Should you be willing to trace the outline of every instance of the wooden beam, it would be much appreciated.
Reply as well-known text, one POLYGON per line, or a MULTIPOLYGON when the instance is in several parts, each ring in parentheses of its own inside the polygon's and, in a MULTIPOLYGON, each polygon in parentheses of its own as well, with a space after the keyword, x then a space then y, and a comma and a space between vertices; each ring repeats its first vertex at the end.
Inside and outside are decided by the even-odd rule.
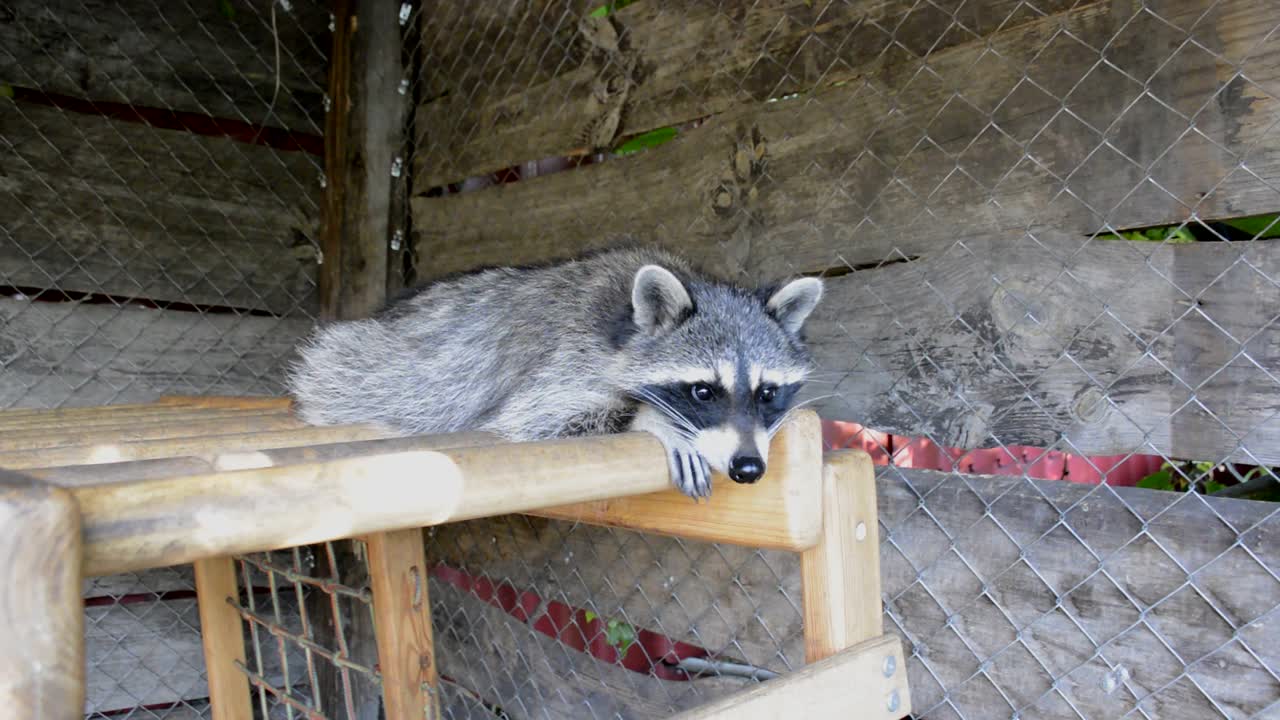
POLYGON ((343 259, 346 204, 346 181, 350 119, 351 43, 355 28, 355 17, 352 11, 352 0, 332 0, 331 14, 333 19, 327 87, 328 107, 325 117, 324 140, 324 160, 325 180, 322 210, 321 241, 322 264, 319 269, 318 286, 321 321, 344 319, 340 314, 343 277, 343 259))
POLYGON ((428 582, 428 568, 420 529, 375 533, 365 536, 386 720, 435 720, 440 717, 439 685, 435 659, 428 582))
POLYGON ((239 600, 235 560, 230 557, 213 557, 194 561, 194 573, 199 609, 201 633, 213 720, 252 720, 253 714, 248 678, 235 663, 246 663, 243 625, 239 611, 234 606, 239 600))
POLYGON ((50 413, 39 413, 22 418, 0 418, 0 432, 11 433, 28 432, 34 430, 65 430, 69 427, 94 432, 109 430, 131 425, 150 425, 166 422, 177 424, 218 419, 253 418, 267 416, 288 416, 289 409, 187 409, 179 407, 163 407, 137 411, 114 412, 108 407, 93 408, 99 412, 91 414, 84 414, 77 419, 60 418, 50 413))
POLYGON ((897 720, 910 714, 911 705, 906 683, 905 664, 900 640, 896 637, 884 636, 862 642, 826 659, 784 676, 674 716, 680 720, 772 720, 779 717, 855 717, 861 720, 897 720))
POLYGON ((41 450, 73 446, 100 445, 116 443, 139 443, 156 440, 282 431, 310 427, 288 413, 269 411, 265 413, 234 414, 221 417, 213 413, 211 417, 183 416, 163 420, 91 426, 81 429, 76 426, 39 427, 30 429, 5 429, 0 437, 0 453, 41 450))
POLYGON ((806 662, 813 663, 864 641, 878 637, 883 633, 875 475, 870 456, 858 449, 829 454, 824 468, 822 536, 816 546, 801 555, 806 662))
POLYGON ((195 407, 200 408, 224 408, 246 409, 291 408, 293 403, 292 398, 286 397, 232 396, 217 396, 163 395, 155 401, 154 405, 195 407))
POLYGON ((38 720, 66 720, 83 717, 85 693, 85 648, 83 607, 81 601, 81 518, 71 493, 0 470, 0 549, 6 558, 0 580, 0 706, 8 717, 38 720))
POLYGON ((388 437, 394 434, 382 429, 363 426, 319 426, 314 427, 224 435, 187 437, 156 440, 59 447, 39 450, 24 450, 0 453, 0 467, 19 469, 51 467, 81 464, 88 465, 184 456, 212 456, 224 453, 375 439, 388 437))
POLYGON ((705 503, 696 504, 674 489, 652 494, 541 509, 528 514, 536 516, 658 533, 714 542, 799 551, 812 547, 818 540, 822 524, 822 442, 820 421, 815 413, 800 411, 779 432, 770 451, 769 470, 757 484, 740 485, 718 475, 711 498, 705 503))
POLYGON ((648 434, 632 433, 623 435, 469 448, 398 452, 328 462, 230 472, 107 486, 76 487, 73 491, 82 507, 86 530, 85 572, 97 575, 193 561, 200 558, 288 547, 389 530, 417 527, 498 514, 529 511, 550 500, 578 502, 658 491, 670 482, 661 444, 648 434))

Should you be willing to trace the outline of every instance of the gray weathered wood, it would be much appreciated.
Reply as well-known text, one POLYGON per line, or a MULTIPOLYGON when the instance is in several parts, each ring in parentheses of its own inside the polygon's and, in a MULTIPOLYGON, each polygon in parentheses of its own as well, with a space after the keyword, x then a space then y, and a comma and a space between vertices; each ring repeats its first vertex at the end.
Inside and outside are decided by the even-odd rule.
MULTIPOLYGON (((518 4, 465 3, 422 15, 422 32, 427 41, 421 81, 427 86, 417 120, 424 134, 415 182, 418 192, 534 159, 611 146, 615 139, 796 93, 830 87, 859 77, 859 68, 889 49, 895 24, 918 3, 906 0, 826 4, 794 0, 775 0, 732 6, 691 0, 633 4, 615 11, 608 21, 583 18, 598 3, 554 0, 518 4)), ((987 0, 965 5, 954 15, 926 10, 917 11, 897 34, 905 53, 937 52, 1035 19, 1035 13, 1012 13, 1019 0, 987 0), (946 32, 953 22, 963 23, 969 32, 946 32)), ((1056 12, 1072 4, 1064 0, 1036 3, 1039 12, 1056 12)))
POLYGON ((663 681, 602 662, 557 642, 495 607, 445 583, 431 581, 434 624, 439 629, 435 643, 439 671, 514 718, 658 718, 731 693, 743 686, 742 680, 711 678, 690 682, 663 681))
POLYGON ((233 18, 223 15, 217 2, 168 3, 133 0, 88 3, 77 0, 10 0, 0 14, 0 79, 5 83, 87 99, 182 111, 319 134, 322 126, 328 3, 318 0, 296 0, 288 12, 276 3, 277 25, 282 63, 277 74, 270 0, 236 0, 226 4, 234 10, 233 18), (274 113, 267 112, 278 78, 279 92, 274 113))
POLYGON ((0 407, 44 407, 152 401, 163 394, 270 395, 281 393, 284 372, 296 342, 312 327, 308 321, 226 314, 205 314, 71 303, 48 303, 0 299, 0 407))
POLYGON ((508 581, 518 590, 532 590, 548 601, 555 600, 611 618, 624 618, 635 626, 778 672, 803 664, 802 620, 798 607, 799 566, 795 554, 689 541, 522 516, 510 516, 439 526, 428 531, 427 557, 475 574, 508 581))
POLYGON ((9 149, 0 177, 0 193, 10 199, 0 220, 0 284, 262 310, 280 314, 314 313, 315 248, 319 173, 315 159, 309 155, 98 117, 74 114, 0 98, 0 126, 9 149))
POLYGON ((110 597, 119 598, 128 595, 177 591, 194 591, 194 580, 191 565, 148 569, 144 571, 108 576, 84 578, 82 585, 82 595, 86 598, 110 597))
POLYGON ((1280 46, 1262 40, 1280 20, 1280 7, 1268 4, 1179 0, 1162 5, 1161 16, 1194 29, 1191 47, 1169 56, 1187 38, 1133 2, 1086 2, 935 53, 926 63, 897 48, 858 66, 856 81, 781 102, 737 105, 669 143, 633 157, 480 191, 413 200, 417 247, 440 275, 484 264, 531 261, 615 243, 622 234, 669 245, 716 266, 763 277, 965 250, 955 245, 956 233, 1018 241, 1027 229, 1054 228, 1084 235, 1106 226, 1125 227, 1177 222, 1195 212, 1206 218, 1274 211, 1280 167, 1280 146, 1273 139, 1280 46), (1248 79, 1223 76, 1216 55, 1194 50, 1194 42, 1245 62, 1248 79), (1129 75, 1106 66, 1088 71, 1103 56, 1088 47, 1107 47, 1106 58, 1129 75))
POLYGON ((958 476, 935 472, 886 468, 879 475, 883 589, 886 597, 887 630, 904 634, 913 705, 920 717, 951 717, 945 698, 962 717, 1007 717, 1016 710, 1028 717, 1125 717, 1137 704, 1161 720, 1188 720, 1221 716, 1197 685, 1233 717, 1263 717, 1276 696, 1274 648, 1280 647, 1280 630, 1275 623, 1280 505, 1156 491, 988 476, 958 476), (1107 674, 1122 666, 1124 681, 1108 692, 1107 674), (1054 677, 1062 678, 1055 691, 1049 688, 1054 677), (1195 572, 1193 588, 1186 572, 1195 572))
POLYGON ((1092 455, 1144 452, 1189 459, 1280 462, 1280 329, 1274 310, 1280 306, 1280 244, 1264 242, 1164 245, 1083 239, 1056 234, 1041 238, 1044 246, 1065 251, 1060 257, 1029 241, 1009 248, 982 240, 964 240, 964 250, 828 280, 828 293, 808 329, 823 376, 812 388, 826 418, 854 420, 884 431, 927 437, 944 446, 963 447, 1022 444, 1092 455))

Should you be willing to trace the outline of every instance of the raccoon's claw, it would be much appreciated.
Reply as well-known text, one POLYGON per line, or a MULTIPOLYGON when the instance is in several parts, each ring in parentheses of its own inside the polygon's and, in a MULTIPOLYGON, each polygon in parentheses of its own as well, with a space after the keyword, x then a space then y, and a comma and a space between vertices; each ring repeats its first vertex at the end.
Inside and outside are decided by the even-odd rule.
POLYGON ((682 450, 672 450, 669 456, 672 481, 679 490, 686 495, 696 500, 709 497, 711 493, 711 471, 705 460, 698 453, 682 450))

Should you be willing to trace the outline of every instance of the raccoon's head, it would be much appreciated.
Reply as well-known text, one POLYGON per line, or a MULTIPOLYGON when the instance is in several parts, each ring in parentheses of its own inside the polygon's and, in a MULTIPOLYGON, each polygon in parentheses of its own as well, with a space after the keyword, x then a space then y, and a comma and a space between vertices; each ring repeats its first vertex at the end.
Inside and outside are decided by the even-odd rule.
POLYGON ((634 275, 630 312, 631 331, 624 346, 626 385, 632 398, 640 403, 632 427, 658 435, 667 445, 682 445, 697 452, 712 468, 740 483, 753 483, 764 474, 771 436, 776 432, 811 369, 812 359, 802 339, 802 326, 821 298, 824 284, 816 278, 803 278, 755 292, 690 276, 682 278, 657 265, 645 265, 634 275))

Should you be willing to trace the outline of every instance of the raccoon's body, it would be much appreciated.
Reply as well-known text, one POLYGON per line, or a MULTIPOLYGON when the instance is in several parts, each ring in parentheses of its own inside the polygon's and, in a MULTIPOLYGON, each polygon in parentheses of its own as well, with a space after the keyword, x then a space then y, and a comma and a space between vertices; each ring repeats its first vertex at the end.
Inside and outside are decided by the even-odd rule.
POLYGON ((490 431, 514 441, 639 429, 656 435, 668 450, 673 483, 689 496, 704 496, 711 490, 708 465, 740 482, 755 482, 763 472, 769 441, 809 370, 811 359, 800 337, 800 327, 821 296, 821 281, 802 278, 775 290, 751 291, 709 279, 672 255, 652 249, 626 249, 544 267, 490 269, 430 284, 396 301, 370 319, 330 324, 303 345, 289 382, 303 419, 313 424, 377 423, 406 434, 435 434, 468 430, 490 431))

